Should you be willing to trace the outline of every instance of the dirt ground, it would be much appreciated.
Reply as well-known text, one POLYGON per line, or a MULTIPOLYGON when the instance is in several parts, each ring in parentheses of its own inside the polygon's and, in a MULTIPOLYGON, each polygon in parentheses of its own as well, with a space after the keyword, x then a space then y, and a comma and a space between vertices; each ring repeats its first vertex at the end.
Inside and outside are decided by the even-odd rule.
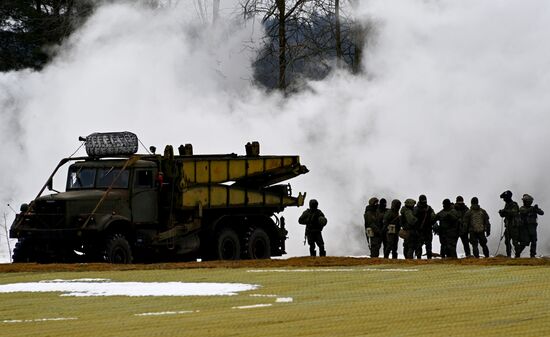
POLYGON ((399 260, 361 257, 295 257, 287 259, 220 261, 190 262, 143 264, 118 265, 102 263, 55 264, 18 263, 0 264, 0 273, 17 272, 32 272, 65 271, 69 272, 78 271, 100 271, 123 270, 161 270, 207 268, 252 268, 311 267, 330 267, 384 265, 478 265, 490 266, 494 265, 550 266, 550 258, 527 258, 511 259, 504 257, 498 257, 477 259, 473 258, 457 259, 408 260, 397 259, 399 260))

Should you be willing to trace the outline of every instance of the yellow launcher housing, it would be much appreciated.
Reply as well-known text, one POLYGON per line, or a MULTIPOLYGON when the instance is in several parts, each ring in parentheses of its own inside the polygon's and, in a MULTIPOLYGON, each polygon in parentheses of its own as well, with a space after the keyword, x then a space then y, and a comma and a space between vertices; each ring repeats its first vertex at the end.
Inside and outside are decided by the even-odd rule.
POLYGON ((292 197, 289 185, 273 185, 308 172, 307 168, 299 163, 299 156, 260 156, 252 157, 248 156, 218 157, 186 156, 180 157, 182 174, 180 184, 182 195, 180 207, 187 209, 195 208, 199 205, 205 208, 269 207, 281 210, 288 206, 303 206, 305 194, 299 193, 298 197, 292 197))

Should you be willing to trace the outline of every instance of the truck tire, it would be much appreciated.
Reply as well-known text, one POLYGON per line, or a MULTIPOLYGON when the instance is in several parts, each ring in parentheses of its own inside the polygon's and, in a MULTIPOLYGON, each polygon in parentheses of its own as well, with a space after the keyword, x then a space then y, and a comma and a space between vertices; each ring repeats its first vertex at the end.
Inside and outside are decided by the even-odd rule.
POLYGON ((36 262, 36 255, 31 242, 23 238, 24 239, 19 239, 14 248, 12 258, 13 263, 36 262))
POLYGON ((268 235, 263 229, 259 228, 251 228, 246 234, 244 238, 243 249, 243 257, 249 259, 267 259, 271 257, 271 253, 270 240, 268 235))
POLYGON ((241 248, 238 235, 232 228, 226 228, 221 230, 218 234, 216 238, 216 258, 219 260, 239 260, 240 256, 241 248))
POLYGON ((132 253, 130 245, 124 236, 120 234, 115 234, 107 239, 104 256, 105 261, 110 263, 117 264, 128 264, 132 263, 133 259, 132 253))

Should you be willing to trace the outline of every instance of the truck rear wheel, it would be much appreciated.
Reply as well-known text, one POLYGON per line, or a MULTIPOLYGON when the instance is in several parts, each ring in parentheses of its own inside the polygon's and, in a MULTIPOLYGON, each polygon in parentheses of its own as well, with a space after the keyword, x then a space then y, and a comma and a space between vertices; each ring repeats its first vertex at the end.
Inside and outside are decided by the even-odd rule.
POLYGON ((127 264, 132 263, 133 259, 132 253, 130 245, 124 236, 120 234, 116 234, 108 238, 106 245, 104 256, 105 261, 115 264, 127 264))
POLYGON ((246 234, 244 238, 243 251, 243 257, 250 259, 267 259, 271 257, 271 253, 270 240, 268 235, 263 229, 259 228, 251 228, 246 234))
POLYGON ((216 258, 220 260, 236 260, 240 259, 240 251, 241 249, 238 235, 233 229, 229 228, 225 228, 220 231, 217 236, 216 245, 216 258))

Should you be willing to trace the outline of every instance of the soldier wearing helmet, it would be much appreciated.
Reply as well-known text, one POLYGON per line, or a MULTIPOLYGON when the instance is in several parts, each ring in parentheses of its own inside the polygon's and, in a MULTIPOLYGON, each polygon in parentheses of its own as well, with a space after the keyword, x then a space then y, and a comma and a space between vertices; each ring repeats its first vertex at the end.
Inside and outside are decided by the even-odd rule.
POLYGON ((499 210, 499 214, 504 220, 504 227, 505 225, 504 236, 507 256, 511 257, 513 246, 515 253, 515 257, 520 257, 521 252, 523 249, 520 236, 521 232, 521 220, 519 214, 519 207, 517 203, 512 200, 512 192, 508 190, 500 194, 500 198, 506 203, 503 209, 499 210))
POLYGON ((379 198, 373 197, 369 199, 368 205, 365 207, 364 218, 365 233, 366 235, 367 241, 370 251, 371 257, 379 257, 380 250, 382 243, 382 227, 380 222, 379 211, 379 198))
POLYGON ((539 208, 537 204, 533 205, 534 198, 528 194, 524 194, 522 198, 523 204, 524 205, 520 207, 519 211, 523 227, 527 229, 526 230, 530 247, 530 257, 536 257, 537 230, 537 219, 538 215, 544 215, 544 211, 539 208))
POLYGON ((459 237, 462 243, 464 253, 466 257, 471 257, 471 251, 469 241, 469 230, 463 223, 463 218, 465 214, 469 209, 464 202, 464 198, 460 195, 456 197, 456 201, 453 207, 458 213, 459 233, 459 237))
POLYGON ((452 206, 450 199, 445 199, 442 203, 443 209, 435 215, 435 220, 439 222, 439 226, 433 228, 437 228, 437 233, 439 236, 441 247, 441 257, 443 258, 447 257, 452 258, 457 258, 456 247, 459 235, 459 225, 458 220, 459 214, 452 206))
POLYGON ((384 258, 389 258, 390 252, 393 259, 397 259, 398 255, 397 251, 399 238, 398 234, 401 228, 400 221, 400 217, 399 213, 401 206, 401 202, 395 198, 391 203, 391 207, 384 213, 383 222, 383 232, 385 233, 384 258))
POLYGON ((422 253, 422 246, 424 245, 426 249, 426 254, 428 259, 432 259, 432 242, 433 238, 432 229, 435 222, 435 213, 432 208, 427 202, 427 197, 424 195, 420 195, 418 202, 414 210, 414 214, 418 221, 417 226, 420 236, 420 240, 418 248, 416 252, 417 258, 421 259, 422 253))
POLYGON ((399 236, 404 239, 403 247, 403 251, 406 259, 413 259, 419 245, 419 234, 417 226, 418 221, 414 214, 414 207, 417 202, 413 199, 405 199, 404 205, 401 209, 400 213, 401 229, 399 233, 399 236))
POLYGON ((489 217, 486 211, 479 206, 479 201, 477 197, 473 197, 471 200, 471 208, 466 212, 463 220, 465 227, 469 229, 470 242, 472 245, 473 255, 477 258, 479 258, 479 251, 478 244, 482 246, 483 253, 485 257, 489 257, 489 250, 487 244, 487 238, 490 234, 490 226, 489 217))
POLYGON ((322 235, 322 231, 324 227, 327 223, 327 220, 322 211, 318 209, 318 201, 312 198, 309 202, 309 208, 303 212, 298 221, 300 225, 301 224, 306 226, 305 233, 306 238, 308 243, 310 247, 310 256, 316 256, 316 244, 319 248, 320 256, 326 256, 324 241, 322 235))

